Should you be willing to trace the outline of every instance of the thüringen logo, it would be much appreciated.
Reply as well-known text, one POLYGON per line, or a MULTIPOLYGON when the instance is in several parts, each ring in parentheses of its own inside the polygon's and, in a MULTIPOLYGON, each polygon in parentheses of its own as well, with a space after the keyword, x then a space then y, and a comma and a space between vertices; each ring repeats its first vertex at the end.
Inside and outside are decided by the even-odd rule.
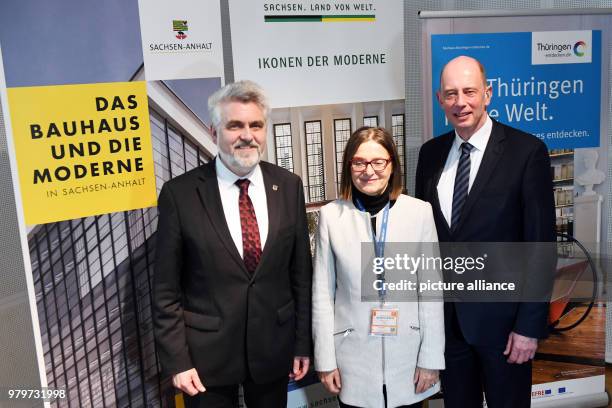
POLYGON ((580 57, 584 56, 585 52, 584 53, 584 48, 586 48, 586 43, 583 41, 579 41, 574 44, 573 51, 576 56, 580 57))
POLYGON ((577 30, 573 31, 556 31, 532 32, 531 45, 531 65, 568 64, 586 64, 592 62, 593 43, 592 42, 592 31, 588 30, 577 30))

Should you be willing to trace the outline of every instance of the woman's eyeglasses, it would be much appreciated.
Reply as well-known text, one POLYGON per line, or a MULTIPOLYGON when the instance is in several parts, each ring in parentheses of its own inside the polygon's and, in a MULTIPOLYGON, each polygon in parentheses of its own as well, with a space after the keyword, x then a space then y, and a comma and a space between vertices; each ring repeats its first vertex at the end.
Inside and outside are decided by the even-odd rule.
POLYGON ((387 159, 379 158, 374 159, 370 161, 365 161, 367 160, 357 158, 356 160, 355 158, 350 162, 352 170, 361 172, 366 170, 367 166, 371 165, 373 170, 377 172, 383 171, 391 161, 391 158, 387 159))

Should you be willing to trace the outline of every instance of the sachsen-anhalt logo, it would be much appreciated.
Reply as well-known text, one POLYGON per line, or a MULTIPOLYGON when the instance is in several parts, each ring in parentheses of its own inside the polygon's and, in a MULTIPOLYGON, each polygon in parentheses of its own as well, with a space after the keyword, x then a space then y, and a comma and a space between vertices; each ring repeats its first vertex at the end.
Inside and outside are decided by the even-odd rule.
POLYGON ((175 37, 180 40, 184 40, 187 36, 186 32, 188 31, 188 27, 187 20, 173 20, 173 31, 177 33, 176 34, 175 37))

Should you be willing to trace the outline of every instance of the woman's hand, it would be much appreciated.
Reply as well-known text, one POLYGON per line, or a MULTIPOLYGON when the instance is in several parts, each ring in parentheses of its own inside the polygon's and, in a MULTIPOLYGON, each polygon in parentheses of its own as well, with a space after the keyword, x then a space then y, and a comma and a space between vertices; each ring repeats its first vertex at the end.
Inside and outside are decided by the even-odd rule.
POLYGON ((317 372, 320 380, 323 384, 327 391, 335 395, 339 394, 341 389, 341 382, 340 373, 337 368, 333 370, 325 372, 317 372))
POLYGON ((434 386, 439 380, 439 370, 434 370, 416 367, 415 373, 413 381, 416 387, 415 392, 418 394, 423 392, 434 386))

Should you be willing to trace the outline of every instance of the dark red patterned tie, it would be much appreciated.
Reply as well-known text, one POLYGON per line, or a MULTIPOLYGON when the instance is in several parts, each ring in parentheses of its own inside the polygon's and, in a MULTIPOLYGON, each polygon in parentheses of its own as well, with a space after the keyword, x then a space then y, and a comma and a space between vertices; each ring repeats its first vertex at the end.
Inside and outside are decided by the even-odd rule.
POLYGON ((246 268, 249 273, 253 274, 261 258, 261 245, 258 225, 253 205, 248 193, 248 188, 251 182, 247 179, 239 179, 234 183, 240 188, 239 203, 239 209, 242 233, 243 253, 243 258, 246 268))

